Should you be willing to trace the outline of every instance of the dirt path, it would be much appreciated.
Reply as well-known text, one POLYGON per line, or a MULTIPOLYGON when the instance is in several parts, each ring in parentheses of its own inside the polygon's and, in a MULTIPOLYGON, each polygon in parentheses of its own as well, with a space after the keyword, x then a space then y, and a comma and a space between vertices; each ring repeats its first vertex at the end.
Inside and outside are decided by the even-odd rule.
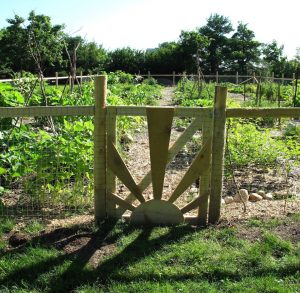
POLYGON ((159 102, 159 106, 170 106, 174 105, 173 100, 174 91, 176 87, 170 87, 172 86, 163 88, 162 93, 162 98, 159 102))

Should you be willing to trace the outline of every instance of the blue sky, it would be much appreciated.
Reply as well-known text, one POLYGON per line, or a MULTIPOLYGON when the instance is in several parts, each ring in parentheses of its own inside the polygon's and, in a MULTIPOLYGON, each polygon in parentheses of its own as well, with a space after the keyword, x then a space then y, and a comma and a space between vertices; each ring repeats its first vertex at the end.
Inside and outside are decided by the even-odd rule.
POLYGON ((211 0, 207 1, 197 0, 89 0, 64 0, 4 0, 1 6, 0 15, 0 27, 7 26, 6 19, 13 17, 14 13, 26 18, 30 10, 34 10, 38 13, 50 16, 54 24, 66 24, 66 32, 80 34, 88 40, 102 44, 107 49, 114 49, 118 47, 130 46, 138 49, 155 48, 160 42, 177 40, 181 30, 192 30, 205 24, 207 19, 211 13, 218 13, 229 17, 235 28, 239 20, 248 23, 250 29, 254 30, 257 40, 264 42, 270 42, 274 39, 285 46, 285 53, 290 59, 296 54, 296 48, 300 46, 300 30, 299 26, 300 6, 300 0, 287 0, 283 1, 257 0, 211 0))

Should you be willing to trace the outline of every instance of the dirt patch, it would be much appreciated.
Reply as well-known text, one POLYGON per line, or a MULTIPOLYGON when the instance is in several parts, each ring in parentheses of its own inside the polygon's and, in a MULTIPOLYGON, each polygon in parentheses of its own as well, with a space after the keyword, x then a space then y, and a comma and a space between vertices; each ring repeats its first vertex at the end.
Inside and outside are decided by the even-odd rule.
POLYGON ((296 244, 300 242, 300 222, 296 222, 294 223, 290 223, 281 225, 275 228, 274 233, 278 235, 282 238, 290 241, 294 244, 296 244))

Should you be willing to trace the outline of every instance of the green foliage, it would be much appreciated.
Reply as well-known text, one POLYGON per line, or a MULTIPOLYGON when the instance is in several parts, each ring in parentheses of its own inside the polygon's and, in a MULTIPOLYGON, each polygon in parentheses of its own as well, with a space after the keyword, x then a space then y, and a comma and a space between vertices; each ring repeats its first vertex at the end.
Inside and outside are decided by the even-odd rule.
MULTIPOLYGON (((1 120, 0 143, 1 148, 0 157, 0 179, 1 185, 0 196, 6 194, 16 184, 37 203, 47 201, 57 205, 63 202, 73 206, 82 206, 88 203, 92 203, 93 180, 92 176, 93 152, 93 136, 94 126, 92 117, 52 117, 55 128, 55 134, 49 127, 49 120, 44 117, 34 117, 25 122, 18 118, 1 120)), ((154 105, 160 96, 160 86, 143 83, 135 83, 132 75, 121 72, 109 74, 109 85, 107 102, 111 105, 154 105)), ((21 81, 17 81, 14 86, 10 84, 0 84, 0 100, 2 106, 24 106, 26 101, 28 105, 43 105, 40 96, 40 88, 34 90, 33 95, 27 99, 29 88, 31 91, 32 77, 21 81)), ((73 93, 65 92, 59 87, 46 86, 45 90, 48 100, 48 105, 93 105, 93 82, 86 82, 80 89, 76 89, 73 93)), ((118 135, 120 142, 124 134, 130 132, 144 121, 141 117, 121 117, 117 120, 118 126, 118 135)))
POLYGON ((299 148, 296 146, 295 142, 289 139, 278 138, 273 138, 270 129, 261 128, 255 123, 248 121, 241 122, 235 121, 230 126, 228 136, 228 148, 231 155, 232 163, 237 167, 256 165, 266 166, 271 164, 273 165, 282 160, 295 160, 296 158, 300 158, 299 148))

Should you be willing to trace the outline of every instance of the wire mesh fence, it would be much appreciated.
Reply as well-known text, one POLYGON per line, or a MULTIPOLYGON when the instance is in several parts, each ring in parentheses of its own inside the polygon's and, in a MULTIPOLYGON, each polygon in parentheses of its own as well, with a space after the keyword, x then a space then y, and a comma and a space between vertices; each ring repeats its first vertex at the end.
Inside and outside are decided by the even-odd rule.
POLYGON ((74 213, 89 213, 93 206, 93 126, 92 117, 82 116, 66 117, 68 116, 46 117, 17 117, 0 119, 0 198, 0 217, 11 216, 34 217, 62 217, 74 213), (54 125, 54 129, 48 125, 54 125), (48 123, 51 118, 52 124, 48 123))

